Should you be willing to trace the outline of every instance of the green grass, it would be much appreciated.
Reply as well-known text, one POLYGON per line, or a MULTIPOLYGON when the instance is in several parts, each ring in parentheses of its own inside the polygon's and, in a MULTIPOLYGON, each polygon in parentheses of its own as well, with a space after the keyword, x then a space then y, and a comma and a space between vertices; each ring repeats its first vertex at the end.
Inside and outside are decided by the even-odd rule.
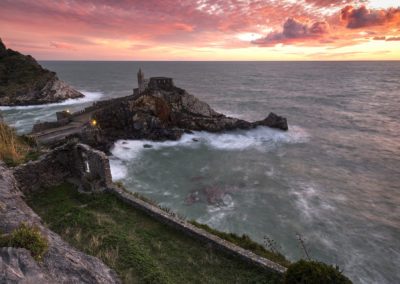
POLYGON ((175 230, 155 220, 144 213, 125 204, 109 193, 93 195, 81 194, 70 185, 65 184, 60 186, 46 190, 28 197, 28 203, 42 218, 50 228, 62 236, 62 238, 80 250, 100 258, 108 265, 116 270, 124 283, 281 283, 282 276, 248 264, 238 259, 214 250, 210 247, 175 230))
POLYGON ((190 221, 190 223, 194 225, 222 238, 243 248, 251 251, 258 255, 266 258, 282 265, 282 266, 289 267, 290 263, 283 255, 277 252, 273 252, 268 250, 262 245, 254 241, 247 235, 238 236, 238 235, 231 233, 227 233, 219 231, 209 227, 208 225, 199 223, 195 221, 190 221))
POLYGON ((9 247, 24 248, 30 251, 32 256, 38 261, 42 260, 43 256, 48 250, 48 243, 46 238, 42 236, 41 232, 38 228, 34 226, 30 226, 22 222, 19 227, 12 232, 11 234, 7 235, 0 235, 0 247, 9 247))

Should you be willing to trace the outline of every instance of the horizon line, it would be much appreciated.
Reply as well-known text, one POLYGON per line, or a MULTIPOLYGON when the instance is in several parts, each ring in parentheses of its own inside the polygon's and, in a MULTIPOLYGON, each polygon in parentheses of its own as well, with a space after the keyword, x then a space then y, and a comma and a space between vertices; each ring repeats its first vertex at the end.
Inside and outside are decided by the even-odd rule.
POLYGON ((369 59, 361 60, 363 59, 353 60, 100 60, 86 59, 88 60, 82 59, 72 59, 68 60, 64 59, 35 59, 38 61, 48 61, 71 62, 400 62, 400 59, 386 59, 382 60, 374 59, 369 59))

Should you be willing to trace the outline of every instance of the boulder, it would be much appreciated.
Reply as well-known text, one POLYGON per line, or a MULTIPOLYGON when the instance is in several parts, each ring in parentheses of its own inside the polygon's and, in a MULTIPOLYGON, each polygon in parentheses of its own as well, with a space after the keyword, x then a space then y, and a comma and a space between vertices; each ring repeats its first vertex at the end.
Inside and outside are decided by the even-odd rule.
POLYGON ((283 117, 279 116, 272 112, 268 115, 268 117, 261 121, 255 122, 256 125, 260 125, 265 126, 282 130, 287 131, 288 129, 287 119, 283 117))

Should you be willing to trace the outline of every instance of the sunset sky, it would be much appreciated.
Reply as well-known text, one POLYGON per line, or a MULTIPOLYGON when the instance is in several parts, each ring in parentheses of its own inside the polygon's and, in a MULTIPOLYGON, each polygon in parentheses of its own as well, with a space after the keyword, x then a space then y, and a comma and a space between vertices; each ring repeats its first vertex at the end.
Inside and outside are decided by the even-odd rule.
POLYGON ((71 0, 0 0, 0 36, 8 47, 44 60, 174 60, 400 60, 400 0, 266 0, 99 0, 87 0, 83 1, 71 0))

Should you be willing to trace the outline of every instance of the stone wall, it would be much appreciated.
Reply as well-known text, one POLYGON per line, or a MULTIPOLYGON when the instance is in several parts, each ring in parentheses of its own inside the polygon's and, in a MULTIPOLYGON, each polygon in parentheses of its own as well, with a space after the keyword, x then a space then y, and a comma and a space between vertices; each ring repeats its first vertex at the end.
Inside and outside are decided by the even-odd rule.
POLYGON ((67 125, 70 121, 69 119, 63 119, 63 120, 48 122, 39 122, 35 124, 34 125, 32 129, 32 133, 36 133, 55 128, 67 125))
POLYGON ((38 160, 29 162, 14 169, 14 175, 19 185, 20 189, 24 192, 33 192, 42 188, 57 185, 64 182, 69 179, 75 181, 81 185, 83 190, 96 192, 104 190, 112 185, 112 178, 108 158, 103 152, 96 150, 84 144, 78 144, 72 141, 62 146, 56 148, 42 157, 38 160))
POLYGON ((182 232, 202 242, 209 244, 214 248, 239 258, 248 263, 262 267, 276 273, 282 274, 286 272, 286 268, 272 261, 257 255, 250 251, 244 249, 219 237, 208 232, 174 216, 150 204, 139 199, 119 188, 114 186, 106 190, 119 198, 119 199, 137 209, 143 211, 157 220, 182 232))
POLYGON ((107 188, 112 186, 112 179, 109 161, 107 156, 102 152, 94 149, 84 144, 77 144, 74 150, 74 176, 78 177, 81 182, 84 189, 87 190, 96 192, 97 191, 101 191, 107 188))
POLYGON ((57 185, 72 177, 71 172, 72 165, 71 162, 71 155, 72 145, 68 144, 55 149, 41 157, 39 160, 29 162, 23 165, 14 168, 14 175, 18 183, 20 190, 26 193, 36 191, 41 188, 57 185))

